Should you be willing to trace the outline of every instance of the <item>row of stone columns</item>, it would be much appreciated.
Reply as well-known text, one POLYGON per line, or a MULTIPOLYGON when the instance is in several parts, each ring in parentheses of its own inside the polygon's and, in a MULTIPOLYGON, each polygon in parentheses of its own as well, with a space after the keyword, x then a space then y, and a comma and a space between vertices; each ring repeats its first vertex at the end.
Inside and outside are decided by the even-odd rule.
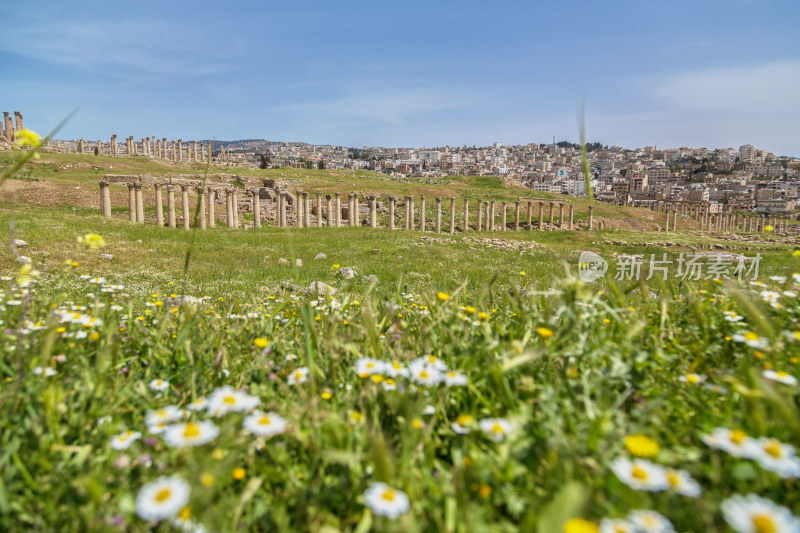
MULTIPOLYGON (((521 200, 511 203, 504 201, 499 204, 501 223, 499 231, 519 230, 523 228, 522 211, 524 206, 527 220, 526 229, 533 229, 533 213, 534 203, 538 208, 538 230, 545 230, 544 216, 545 210, 549 209, 547 230, 574 230, 574 206, 555 201, 521 200), (513 207, 513 223, 509 223, 509 207, 513 207), (568 206, 568 218, 565 218, 564 208, 568 206)), ((317 192, 315 205, 316 227, 322 227, 324 219, 328 227, 356 226, 361 224, 359 214, 360 205, 357 194, 348 194, 347 220, 341 216, 341 193, 326 194, 323 204, 322 192, 317 192)), ((167 189, 167 226, 176 227, 175 189, 180 186, 183 227, 189 230, 191 220, 188 195, 190 185, 169 185, 155 184, 156 212, 157 224, 164 225, 162 189, 167 189)), ((214 227, 216 200, 222 190, 210 187, 194 187, 199 198, 198 224, 201 228, 214 227)), ((415 211, 414 196, 405 196, 403 229, 427 231, 426 196, 420 196, 419 212, 415 211)), ((479 231, 497 231, 497 201, 478 199, 477 204, 477 224, 474 228, 479 231)), ((450 197, 447 229, 443 224, 442 198, 436 196, 433 224, 433 231, 440 234, 444 231, 454 234, 456 230, 456 197, 450 197)), ((293 199, 296 227, 311 227, 311 200, 308 192, 296 191, 293 199)), ((129 183, 129 218, 131 222, 144 223, 142 183, 129 183)), ((226 219, 228 227, 240 228, 238 210, 238 191, 235 187, 225 188, 226 219)), ((275 222, 278 227, 289 226, 290 192, 279 189, 276 200, 275 222)), ((101 212, 106 218, 111 216, 110 182, 104 180, 99 182, 101 212)), ((367 225, 374 228, 378 227, 377 198, 374 194, 366 197, 368 207, 367 225)), ((254 220, 253 227, 262 227, 260 189, 251 189, 254 220)), ((389 216, 388 229, 396 229, 397 198, 389 194, 388 205, 389 216)), ((469 230, 470 207, 468 199, 464 199, 461 231, 469 230)), ((593 206, 588 207, 588 228, 593 229, 593 206)))
MULTIPOLYGON (((184 148, 184 142, 180 139, 169 141, 165 138, 146 137, 137 142, 132 135, 125 139, 125 151, 127 155, 141 154, 174 161, 193 163, 206 162, 211 158, 212 150, 212 144, 209 140, 205 143, 196 141, 186 142, 184 148)), ((108 145, 108 154, 113 155, 120 154, 116 134, 113 134, 108 145)), ((77 140, 77 153, 86 153, 86 144, 82 138, 77 140)), ((95 146, 95 153, 105 154, 105 146, 99 139, 95 146)), ((220 153, 222 160, 227 160, 227 151, 222 149, 220 153)))

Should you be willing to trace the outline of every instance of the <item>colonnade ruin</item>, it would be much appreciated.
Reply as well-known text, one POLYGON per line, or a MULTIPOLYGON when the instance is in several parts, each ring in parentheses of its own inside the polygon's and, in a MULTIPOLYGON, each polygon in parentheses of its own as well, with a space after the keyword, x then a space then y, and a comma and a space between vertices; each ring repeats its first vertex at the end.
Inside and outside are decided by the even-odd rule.
POLYGON ((12 119, 9 112, 3 112, 3 121, 0 125, 0 141, 7 143, 13 143, 16 139, 16 132, 23 130, 23 123, 22 114, 18 111, 13 111, 14 118, 12 119))
MULTIPOLYGON (((177 162, 196 163, 205 163, 212 157, 213 149, 211 141, 183 141, 182 139, 172 140, 166 138, 146 137, 136 141, 132 135, 119 142, 117 135, 112 135, 108 143, 101 140, 94 141, 86 141, 82 139, 76 139, 76 152, 80 154, 94 153, 96 155, 113 155, 144 156, 177 162)), ((217 162, 230 162, 230 153, 224 146, 220 146, 217 157, 213 159, 217 162)), ((59 141, 57 148, 62 149, 59 141)))
MULTIPOLYGON (((310 193, 277 185, 275 180, 228 175, 216 175, 205 181, 198 176, 159 178, 150 176, 106 175, 100 182, 100 207, 103 217, 112 217, 111 187, 127 187, 127 218, 134 223, 145 223, 144 193, 154 196, 155 217, 147 217, 160 226, 206 229, 221 222, 232 228, 257 228, 267 223, 280 227, 338 227, 351 226, 428 231, 451 234, 464 231, 577 230, 604 229, 605 220, 595 218, 593 205, 586 206, 585 218, 581 212, 577 221, 573 203, 547 198, 519 198, 515 201, 442 197, 378 195, 357 193, 310 193), (165 195, 167 211, 164 215, 165 195)), ((687 202, 661 202, 653 204, 653 210, 664 212, 663 231, 675 230, 691 218, 701 230, 759 232, 770 224, 777 231, 787 232, 790 217, 747 215, 725 210, 712 214, 710 204, 687 202)))

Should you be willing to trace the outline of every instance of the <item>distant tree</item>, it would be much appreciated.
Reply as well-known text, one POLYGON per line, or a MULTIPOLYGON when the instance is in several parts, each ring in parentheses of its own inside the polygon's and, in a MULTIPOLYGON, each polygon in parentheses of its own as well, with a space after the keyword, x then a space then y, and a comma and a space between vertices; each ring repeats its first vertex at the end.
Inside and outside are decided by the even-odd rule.
POLYGON ((270 168, 269 167, 271 163, 271 158, 269 154, 265 152, 259 155, 259 168, 264 169, 270 168))
POLYGON ((320 159, 317 165, 317 169, 323 170, 326 168, 325 165, 324 160, 320 159))

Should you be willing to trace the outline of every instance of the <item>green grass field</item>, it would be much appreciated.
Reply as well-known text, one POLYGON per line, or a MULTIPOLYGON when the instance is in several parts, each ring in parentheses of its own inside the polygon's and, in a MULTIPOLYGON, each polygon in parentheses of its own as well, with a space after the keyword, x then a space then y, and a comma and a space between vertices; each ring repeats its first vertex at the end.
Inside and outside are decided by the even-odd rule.
MULTIPOLYGON (((0 435, 0 528, 9 531, 412 531, 663 532, 798 531, 791 513, 800 501, 800 462, 789 445, 800 446, 800 324, 800 271, 793 247, 768 234, 757 242, 731 241, 694 232, 648 233, 619 230, 443 234, 351 228, 171 229, 101 218, 94 204, 97 177, 130 160, 44 154, 19 181, 3 184, 0 240, 23 239, 33 268, 20 266, 6 246, 0 261, 0 327, 3 339, 0 435), (699 280, 685 279, 673 264, 669 279, 613 279, 624 254, 687 256, 718 243, 728 252, 762 256, 757 284, 704 273, 699 280), (605 279, 586 284, 576 279, 580 251, 596 251, 611 263, 605 279), (65 193, 88 184, 85 203, 37 202, 37 186, 65 193), (525 252, 461 240, 484 237, 537 243, 525 252), (89 232, 101 235, 106 246, 94 250, 77 241, 89 232), (674 247, 604 244, 604 239, 634 243, 670 241, 674 247), (305 290, 315 280, 337 289, 328 296, 305 290), (90 172, 56 168, 84 162, 98 166, 90 172), (358 275, 343 280, 338 267, 352 267, 358 275), (179 294, 197 297, 193 303, 177 304, 179 294)), ((471 194, 515 198, 519 192, 461 177, 456 182, 419 187, 466 187, 471 194)), ((296 172, 304 186, 347 190, 342 173, 296 172)), ((378 176, 351 177, 361 190, 418 191, 412 184, 380 181, 378 176)), ((605 217, 638 217, 641 210, 601 206, 605 217)), ((159 172, 165 165, 143 161, 136 171, 159 172)), ((16 154, 3 154, 6 167, 16 154)))

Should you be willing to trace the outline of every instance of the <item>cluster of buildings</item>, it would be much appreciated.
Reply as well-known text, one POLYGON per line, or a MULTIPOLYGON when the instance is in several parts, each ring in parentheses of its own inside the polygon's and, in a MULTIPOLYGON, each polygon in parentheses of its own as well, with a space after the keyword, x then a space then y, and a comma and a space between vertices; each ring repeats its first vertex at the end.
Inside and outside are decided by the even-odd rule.
MULTIPOLYGON (((800 159, 779 156, 751 145, 713 150, 702 148, 659 148, 652 146, 632 150, 616 146, 606 147, 594 143, 587 155, 594 195, 598 200, 625 205, 640 205, 668 201, 697 202, 722 205, 738 210, 764 213, 789 212, 800 208, 800 159)), ((254 150, 251 154, 268 153, 272 166, 284 166, 326 168, 361 168, 397 176, 424 176, 439 177, 454 175, 497 176, 520 182, 534 190, 584 197, 588 193, 583 172, 580 146, 568 142, 506 146, 499 143, 485 147, 388 148, 374 147, 350 148, 342 146, 299 143, 249 142, 241 151, 254 150)))

